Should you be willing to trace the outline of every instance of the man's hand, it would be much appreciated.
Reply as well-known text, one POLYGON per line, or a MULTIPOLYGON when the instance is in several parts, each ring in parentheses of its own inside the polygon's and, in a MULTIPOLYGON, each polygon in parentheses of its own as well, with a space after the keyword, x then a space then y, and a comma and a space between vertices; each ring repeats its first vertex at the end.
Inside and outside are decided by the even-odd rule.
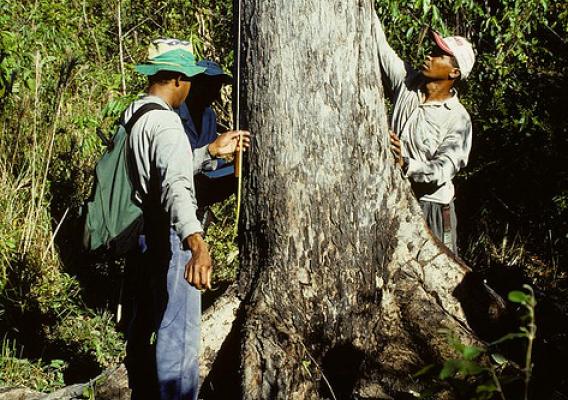
POLYGON ((211 289, 211 281, 212 263, 207 244, 205 242, 200 234, 196 233, 187 237, 184 241, 186 246, 191 250, 192 254, 190 261, 186 264, 185 271, 185 278, 187 282, 198 289, 198 290, 211 289))
POLYGON ((391 131, 390 134, 391 151, 392 151, 395 157, 395 161, 401 168, 405 166, 404 165, 403 154, 401 145, 400 140, 396 134, 397 133, 395 133, 391 131))
POLYGON ((240 130, 242 131, 229 131, 222 134, 218 136, 216 140, 208 145, 208 150, 212 157, 222 157, 226 155, 232 155, 236 151, 240 151, 239 144, 239 136, 242 135, 242 139, 243 151, 250 147, 250 133, 247 131, 240 130))

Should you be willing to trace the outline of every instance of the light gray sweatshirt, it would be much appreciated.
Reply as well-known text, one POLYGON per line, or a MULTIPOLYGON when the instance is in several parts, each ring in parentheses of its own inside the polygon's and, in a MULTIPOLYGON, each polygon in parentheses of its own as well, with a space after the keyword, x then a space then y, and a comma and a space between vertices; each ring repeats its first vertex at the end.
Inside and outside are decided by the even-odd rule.
POLYGON ((189 235, 203 231, 202 226, 196 216, 197 203, 196 202, 193 175, 201 171, 202 166, 207 164, 210 157, 206 146, 193 152, 179 117, 166 102, 159 97, 147 95, 133 102, 124 113, 125 124, 137 109, 145 103, 156 103, 162 105, 167 110, 152 110, 143 115, 133 127, 129 139, 129 145, 137 172, 132 178, 134 186, 138 188, 136 195, 137 200, 142 204, 142 199, 148 195, 151 170, 155 168, 158 174, 160 183, 160 204, 169 216, 171 225, 182 241, 189 235))

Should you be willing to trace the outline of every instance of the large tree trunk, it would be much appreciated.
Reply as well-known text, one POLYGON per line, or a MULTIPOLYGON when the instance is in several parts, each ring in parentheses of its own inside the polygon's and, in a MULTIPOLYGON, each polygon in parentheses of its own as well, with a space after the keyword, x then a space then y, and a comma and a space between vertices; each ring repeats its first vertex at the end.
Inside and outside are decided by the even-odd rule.
POLYGON ((336 398, 390 398, 414 388, 410 376, 424 365, 451 355, 451 348, 438 330, 447 328, 466 341, 474 340, 455 292, 468 270, 428 230, 408 183, 402 177, 389 151, 387 123, 373 20, 372 1, 274 0, 242 0, 243 16, 242 125, 249 128, 254 137, 245 178, 244 214, 241 225, 242 241, 240 286, 245 305, 240 357, 242 394, 245 399, 313 399, 331 397, 330 384, 336 398))

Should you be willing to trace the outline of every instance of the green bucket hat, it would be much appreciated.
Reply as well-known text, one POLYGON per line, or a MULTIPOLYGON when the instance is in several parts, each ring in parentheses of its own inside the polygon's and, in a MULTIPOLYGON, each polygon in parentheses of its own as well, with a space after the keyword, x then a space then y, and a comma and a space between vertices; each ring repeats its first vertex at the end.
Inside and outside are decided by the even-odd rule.
POLYGON ((174 39, 158 39, 149 46, 148 55, 148 60, 144 63, 136 65, 136 69, 139 73, 150 76, 154 75, 160 71, 172 71, 181 73, 187 77, 191 77, 205 71, 206 67, 197 66, 194 55, 191 50, 191 43, 174 39))

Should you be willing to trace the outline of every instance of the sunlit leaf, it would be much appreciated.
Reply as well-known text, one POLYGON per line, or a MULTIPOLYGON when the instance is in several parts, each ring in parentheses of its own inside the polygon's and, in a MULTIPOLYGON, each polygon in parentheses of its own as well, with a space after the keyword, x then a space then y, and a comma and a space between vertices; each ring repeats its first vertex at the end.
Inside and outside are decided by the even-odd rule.
POLYGON ((508 295, 508 299, 513 302, 518 303, 524 304, 528 302, 529 297, 530 296, 525 293, 521 291, 510 291, 508 295))
POLYGON ((501 366, 507 364, 508 362, 508 360, 502 355, 498 353, 493 353, 492 352, 491 357, 497 364, 501 366))

